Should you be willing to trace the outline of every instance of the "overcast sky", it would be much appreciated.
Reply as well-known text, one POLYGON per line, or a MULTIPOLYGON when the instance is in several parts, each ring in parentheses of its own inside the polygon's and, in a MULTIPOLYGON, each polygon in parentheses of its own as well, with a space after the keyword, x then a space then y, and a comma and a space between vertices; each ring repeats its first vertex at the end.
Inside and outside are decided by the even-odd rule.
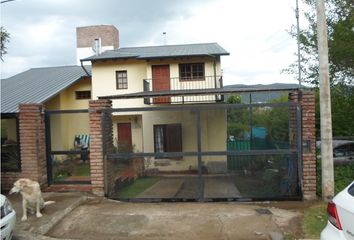
POLYGON ((164 44, 163 32, 167 32, 166 39, 167 44, 180 44, 217 42, 231 54, 222 58, 222 65, 225 84, 265 84, 278 82, 287 83, 297 83, 293 76, 279 73, 296 59, 296 40, 291 38, 287 32, 296 21, 294 12, 296 0, 256 0, 252 1, 242 0, 17 0, 1 4, 1 23, 11 35, 10 42, 7 47, 8 54, 4 56, 5 62, 1 63, 1 78, 6 78, 31 68, 37 67, 71 65, 76 65, 76 26, 82 26, 106 24, 117 26, 120 33, 120 47, 159 45, 164 44))

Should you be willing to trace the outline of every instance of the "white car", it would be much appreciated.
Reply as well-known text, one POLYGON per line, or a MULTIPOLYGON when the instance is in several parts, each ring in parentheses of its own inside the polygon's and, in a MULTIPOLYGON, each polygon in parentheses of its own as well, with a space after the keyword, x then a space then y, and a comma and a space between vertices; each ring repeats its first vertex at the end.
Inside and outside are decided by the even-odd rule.
POLYGON ((16 213, 12 206, 10 202, 5 196, 1 194, 0 196, 1 210, 1 240, 10 240, 12 237, 16 222, 16 213))
POLYGON ((332 201, 328 203, 327 209, 328 217, 328 222, 326 227, 321 233, 321 240, 354 240, 354 181, 349 186, 335 196, 332 201))

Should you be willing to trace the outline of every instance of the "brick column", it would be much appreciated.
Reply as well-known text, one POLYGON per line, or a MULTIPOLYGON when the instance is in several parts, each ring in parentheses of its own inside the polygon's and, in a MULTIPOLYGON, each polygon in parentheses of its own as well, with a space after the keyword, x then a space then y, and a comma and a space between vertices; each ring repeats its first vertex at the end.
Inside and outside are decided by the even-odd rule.
POLYGON ((290 100, 296 102, 300 102, 302 109, 302 143, 308 143, 308 149, 303 149, 302 158, 302 176, 303 196, 305 200, 311 200, 316 198, 316 143, 315 110, 315 100, 314 93, 310 91, 295 91, 290 94, 290 100))
MULTIPOLYGON (((110 147, 111 143, 105 142, 110 138, 103 139, 102 118, 102 110, 105 109, 111 108, 112 104, 111 100, 89 100, 89 122, 90 144, 90 164, 91 176, 92 192, 99 196, 104 196, 105 190, 105 175, 104 171, 105 167, 104 164, 104 155, 103 146, 110 147)), ((112 124, 106 124, 104 129, 112 129, 112 124)), ((108 141, 112 141, 112 137, 108 141)), ((109 132, 112 134, 112 131, 109 132)))
POLYGON ((45 128, 44 115, 42 114, 43 106, 42 104, 19 104, 19 130, 20 142, 21 164, 21 177, 28 178, 37 181, 42 185, 47 184, 47 174, 46 153, 45 132, 45 128))

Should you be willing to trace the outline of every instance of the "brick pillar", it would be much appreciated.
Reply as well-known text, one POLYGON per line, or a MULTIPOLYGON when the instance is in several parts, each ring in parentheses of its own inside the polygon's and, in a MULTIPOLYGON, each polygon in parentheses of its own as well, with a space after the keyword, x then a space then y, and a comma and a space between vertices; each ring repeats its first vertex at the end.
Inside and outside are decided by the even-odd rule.
POLYGON ((28 178, 37 181, 42 185, 47 184, 47 174, 46 153, 45 132, 45 128, 44 115, 42 114, 43 106, 42 104, 19 104, 19 130, 20 142, 21 164, 21 177, 28 178))
MULTIPOLYGON (((108 147, 112 144, 105 141, 110 138, 103 139, 102 132, 102 110, 111 108, 112 104, 111 100, 89 100, 89 122, 90 144, 90 164, 91 176, 92 192, 99 196, 104 196, 105 191, 104 186, 105 188, 104 157, 103 146, 108 147)), ((107 124, 105 130, 108 128, 112 129, 112 124, 107 124)), ((107 117, 103 118, 107 120, 107 117)))
POLYGON ((314 93, 310 91, 295 91, 290 94, 290 100, 296 102, 300 102, 302 109, 302 142, 308 144, 308 149, 303 149, 302 158, 302 176, 303 196, 305 200, 311 200, 316 198, 316 142, 315 109, 315 100, 314 93))

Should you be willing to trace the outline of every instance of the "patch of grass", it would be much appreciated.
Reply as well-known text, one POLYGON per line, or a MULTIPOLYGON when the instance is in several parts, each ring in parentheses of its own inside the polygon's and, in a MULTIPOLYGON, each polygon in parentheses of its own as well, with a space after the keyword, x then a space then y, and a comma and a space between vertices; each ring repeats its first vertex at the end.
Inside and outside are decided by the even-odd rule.
POLYGON ((119 191, 118 196, 120 198, 133 198, 160 180, 160 178, 156 177, 144 177, 136 180, 131 184, 123 188, 119 191))
POLYGON ((296 240, 296 236, 295 238, 292 234, 288 233, 285 233, 284 236, 284 240, 296 240))
POLYGON ((304 215, 303 224, 303 228, 305 236, 305 237, 310 238, 319 238, 321 232, 325 227, 327 223, 327 214, 326 210, 327 204, 325 203, 318 203, 305 210, 304 215))
POLYGON ((78 166, 77 164, 76 170, 76 174, 74 175, 79 176, 90 176, 90 165, 88 164, 80 164, 78 166))

